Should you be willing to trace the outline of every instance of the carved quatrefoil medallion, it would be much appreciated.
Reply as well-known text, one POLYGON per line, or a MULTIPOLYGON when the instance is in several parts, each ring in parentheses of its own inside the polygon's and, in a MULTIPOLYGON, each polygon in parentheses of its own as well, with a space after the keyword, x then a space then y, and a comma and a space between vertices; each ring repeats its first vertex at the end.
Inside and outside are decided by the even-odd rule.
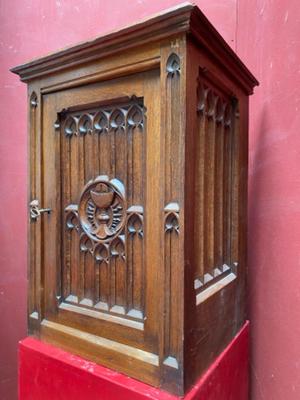
POLYGON ((81 195, 78 208, 78 213, 81 226, 85 233, 94 241, 109 241, 118 235, 122 230, 124 226, 126 218, 125 197, 125 190, 123 184, 117 179, 109 180, 108 176, 99 176, 94 180, 89 182, 85 187, 81 195))

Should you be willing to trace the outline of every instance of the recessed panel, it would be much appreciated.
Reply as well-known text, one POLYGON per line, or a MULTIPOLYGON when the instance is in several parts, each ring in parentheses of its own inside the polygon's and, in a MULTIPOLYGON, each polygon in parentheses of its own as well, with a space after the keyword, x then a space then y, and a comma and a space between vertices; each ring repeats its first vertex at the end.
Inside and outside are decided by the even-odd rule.
POLYGON ((78 109, 63 110, 58 116, 61 143, 62 199, 63 222, 62 227, 62 277, 63 301, 84 308, 96 310, 132 320, 144 320, 144 196, 145 167, 143 158, 146 130, 146 116, 142 98, 133 98, 127 99, 113 99, 105 104, 82 107, 78 109))

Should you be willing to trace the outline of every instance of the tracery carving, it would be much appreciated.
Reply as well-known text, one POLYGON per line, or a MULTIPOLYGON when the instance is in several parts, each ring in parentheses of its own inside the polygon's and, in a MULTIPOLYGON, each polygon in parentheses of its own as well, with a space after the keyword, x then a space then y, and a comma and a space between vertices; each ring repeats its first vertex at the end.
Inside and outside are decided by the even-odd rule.
POLYGON ((90 134, 102 134, 111 130, 116 131, 120 130, 125 131, 128 129, 143 128, 144 124, 144 119, 145 109, 142 105, 140 100, 133 95, 131 101, 119 105, 108 107, 98 107, 85 112, 77 113, 79 112, 73 112, 69 113, 63 124, 63 132, 68 137, 90 134))
POLYGON ((176 203, 169 203, 165 208, 165 231, 166 233, 170 233, 174 232, 178 234, 179 234, 179 205, 176 203))
POLYGON ((197 96, 198 100, 197 109, 198 113, 202 115, 203 113, 208 119, 212 119, 218 124, 222 124, 226 127, 230 127, 232 120, 232 108, 231 104, 229 100, 226 96, 222 96, 219 92, 210 87, 203 82, 199 80, 197 90, 197 96))
POLYGON ((90 238, 84 233, 83 232, 80 236, 80 240, 79 247, 80 245, 80 250, 85 253, 85 252, 89 252, 89 253, 93 254, 94 250, 94 244, 90 238))
POLYGON ((143 237, 143 211, 142 207, 135 206, 128 208, 128 213, 127 228, 130 236, 138 235, 139 237, 143 237))
POLYGON ((124 235, 120 235, 120 236, 115 238, 110 244, 110 253, 112 257, 119 257, 124 260, 125 260, 125 240, 124 235))

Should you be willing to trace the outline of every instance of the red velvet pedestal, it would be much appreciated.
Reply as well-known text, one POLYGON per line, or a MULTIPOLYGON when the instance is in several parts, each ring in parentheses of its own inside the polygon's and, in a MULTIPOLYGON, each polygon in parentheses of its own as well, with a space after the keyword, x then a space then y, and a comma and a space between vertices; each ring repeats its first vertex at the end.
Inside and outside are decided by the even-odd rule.
MULTIPOLYGON (((117 399, 140 400, 177 400, 177 397, 106 368, 30 337, 28 337, 19 343, 19 400, 113 400, 117 399)), ((185 397, 185 400, 248 400, 248 365, 249 323, 247 322, 235 338, 185 397)))

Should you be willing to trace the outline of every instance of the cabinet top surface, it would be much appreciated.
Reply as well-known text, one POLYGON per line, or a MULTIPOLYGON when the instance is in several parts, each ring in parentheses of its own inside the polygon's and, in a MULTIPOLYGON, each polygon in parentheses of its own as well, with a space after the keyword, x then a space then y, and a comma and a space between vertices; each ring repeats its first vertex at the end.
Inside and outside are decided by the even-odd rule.
POLYGON ((196 43, 213 55, 219 62, 228 64, 237 70, 249 88, 248 93, 252 93, 254 86, 259 85, 256 79, 222 37, 208 20, 198 7, 188 2, 185 2, 154 15, 152 15, 135 23, 90 40, 57 51, 12 68, 11 71, 19 75, 22 81, 26 81, 58 71, 98 59, 122 51, 141 45, 173 37, 180 34, 186 34, 195 39, 196 43))

